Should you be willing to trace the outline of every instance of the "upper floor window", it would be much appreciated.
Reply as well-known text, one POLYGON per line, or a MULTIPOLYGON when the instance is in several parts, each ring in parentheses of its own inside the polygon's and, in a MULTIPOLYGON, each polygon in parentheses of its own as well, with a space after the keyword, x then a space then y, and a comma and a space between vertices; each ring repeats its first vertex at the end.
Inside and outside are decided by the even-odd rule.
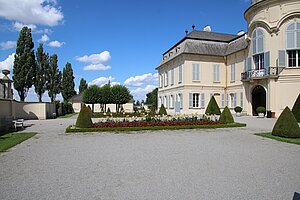
POLYGON ((288 58, 288 67, 300 67, 300 22, 293 22, 287 26, 286 33, 286 46, 288 58))
POLYGON ((214 65, 213 66, 213 81, 215 82, 219 82, 220 80, 220 65, 216 64, 214 65))
POLYGON ((261 53, 265 52, 264 51, 264 34, 262 29, 257 28, 257 29, 254 30, 252 34, 252 47, 253 55, 261 53))
POLYGON ((171 71, 171 85, 175 84, 174 83, 174 67, 171 71))
POLYGON ((165 75, 165 80, 164 78, 165 83, 164 86, 168 86, 168 72, 166 70, 165 75))
POLYGON ((253 56, 253 58, 255 69, 256 70, 264 69, 264 53, 260 54, 258 54, 253 56))
POLYGON ((235 80, 235 64, 231 64, 231 68, 230 72, 231 71, 230 75, 231 79, 230 77, 231 82, 234 82, 235 80))
POLYGON ((163 79, 162 74, 159 74, 159 87, 161 88, 163 85, 163 79))
POLYGON ((182 65, 179 66, 178 79, 178 83, 181 83, 182 81, 182 65))
POLYGON ((199 64, 193 64, 192 66, 193 70, 192 68, 193 72, 193 77, 192 75, 193 79, 191 80, 200 80, 200 68, 199 64))

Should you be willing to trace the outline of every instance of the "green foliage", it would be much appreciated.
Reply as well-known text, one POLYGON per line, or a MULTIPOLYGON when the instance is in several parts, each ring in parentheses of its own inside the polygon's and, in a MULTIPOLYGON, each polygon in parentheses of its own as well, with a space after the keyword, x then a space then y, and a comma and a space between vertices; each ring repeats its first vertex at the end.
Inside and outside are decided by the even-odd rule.
POLYGON ((149 105, 154 106, 155 110, 157 109, 157 103, 158 99, 157 101, 158 92, 158 88, 156 88, 147 94, 146 95, 146 104, 149 105))
POLYGON ((257 107, 256 110, 257 113, 265 113, 266 111, 265 107, 261 106, 259 107, 257 107))
POLYGON ((21 143, 22 142, 32 137, 38 133, 35 132, 19 132, 15 133, 10 133, 0 136, 0 152, 1 152, 5 151, 14 146, 21 143))
POLYGON ((74 88, 75 86, 74 80, 75 78, 73 74, 73 70, 71 64, 69 63, 68 62, 63 70, 62 79, 62 95, 65 101, 67 101, 76 94, 76 92, 74 88))
POLYGON ((292 109, 292 113, 293 113, 298 123, 300 123, 300 94, 299 94, 296 100, 292 109))
POLYGON ((296 144, 300 145, 300 138, 285 138, 283 137, 271 135, 273 134, 269 132, 265 133, 258 133, 254 134, 256 135, 272 139, 283 142, 289 143, 296 144))
POLYGON ((291 138, 299 138, 300 136, 300 128, 298 124, 296 119, 293 114, 288 107, 286 107, 281 114, 277 120, 274 126, 272 131, 272 135, 277 136, 291 138))
POLYGON ((86 106, 84 103, 83 106, 81 108, 80 112, 76 121, 76 127, 81 128, 90 128, 92 125, 92 123, 90 111, 86 106))
POLYGON ((220 121, 226 124, 230 123, 234 123, 234 120, 232 115, 228 107, 226 106, 220 116, 219 122, 220 121))
POLYGON ((58 63, 57 55, 55 54, 54 54, 50 56, 50 66, 46 71, 46 81, 47 79, 46 87, 48 91, 48 94, 52 103, 55 99, 57 94, 59 94, 61 91, 61 78, 62 76, 60 71, 59 71, 57 63, 58 63))
POLYGON ((110 108, 108 108, 107 111, 107 113, 111 113, 110 108))
POLYGON ((81 93, 86 89, 88 88, 88 85, 85 79, 81 78, 79 88, 79 93, 81 93))
POLYGON ((46 71, 49 67, 49 56, 48 54, 44 52, 43 45, 44 44, 39 44, 39 46, 36 53, 36 73, 34 79, 34 81, 35 91, 38 97, 40 103, 41 101, 42 103, 42 97, 46 90, 46 71))
POLYGON ((234 108, 234 111, 237 113, 241 113, 243 109, 241 108, 243 107, 237 106, 234 108))
POLYGON ((87 107, 88 108, 90 112, 90 116, 92 117, 93 113, 91 108, 89 104, 87 107))
POLYGON ((20 32, 19 38, 18 38, 13 69, 13 77, 12 75, 13 83, 14 87, 17 91, 21 101, 24 101, 27 95, 29 88, 31 88, 34 83, 34 79, 36 71, 36 66, 34 50, 34 44, 32 40, 31 29, 25 26, 20 32))
POLYGON ((162 115, 167 115, 167 112, 163 104, 162 104, 159 110, 159 113, 157 114, 162 115))
POLYGON ((100 93, 101 93, 100 88, 96 85, 92 85, 90 86, 84 91, 82 100, 83 100, 84 103, 88 104, 92 104, 92 110, 94 113, 94 105, 95 103, 99 103, 100 101, 101 96, 100 93))
POLYGON ((220 115, 221 113, 220 109, 214 97, 215 96, 212 96, 206 109, 205 114, 210 115, 220 115))
POLYGON ((108 83, 101 87, 100 89, 100 93, 101 97, 100 99, 101 101, 99 103, 104 105, 104 112, 106 109, 106 104, 112 103, 111 102, 111 95, 112 97, 111 90, 111 86, 109 81, 108 83))
POLYGON ((112 102, 110 102, 116 104, 116 112, 118 113, 120 109, 120 105, 122 104, 126 104, 127 103, 131 100, 132 96, 131 96, 129 91, 128 88, 122 85, 114 85, 111 89, 112 99, 111 97, 112 102))
POLYGON ((72 104, 67 102, 63 102, 62 105, 63 105, 62 110, 63 115, 73 113, 74 112, 72 104))

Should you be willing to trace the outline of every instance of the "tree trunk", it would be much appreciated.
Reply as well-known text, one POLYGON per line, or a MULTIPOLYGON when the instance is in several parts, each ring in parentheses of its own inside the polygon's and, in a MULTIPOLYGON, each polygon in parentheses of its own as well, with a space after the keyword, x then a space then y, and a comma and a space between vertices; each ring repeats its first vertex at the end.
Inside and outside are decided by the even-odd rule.
POLYGON ((94 104, 92 104, 92 111, 94 114, 94 104))
POLYGON ((21 92, 18 92, 20 99, 20 101, 24 102, 25 98, 25 95, 23 91, 19 91, 21 92))
POLYGON ((118 113, 118 104, 116 104, 116 113, 118 113))
POLYGON ((39 101, 40 102, 42 102, 42 95, 40 94, 38 95, 39 101))

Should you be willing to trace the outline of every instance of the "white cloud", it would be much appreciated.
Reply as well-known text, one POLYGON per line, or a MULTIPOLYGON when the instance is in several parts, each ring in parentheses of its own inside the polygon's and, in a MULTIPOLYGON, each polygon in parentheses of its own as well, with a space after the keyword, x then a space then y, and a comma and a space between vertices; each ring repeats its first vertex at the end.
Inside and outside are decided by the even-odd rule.
POLYGON ((132 94, 135 100, 145 100, 146 98, 146 94, 150 92, 158 86, 152 85, 147 85, 147 86, 143 88, 141 87, 137 88, 133 90, 131 90, 131 94, 132 94))
POLYGON ((14 57, 15 53, 13 53, 10 55, 4 60, 0 62, 0 70, 6 69, 12 71, 14 61, 14 57))
POLYGON ((13 28, 17 31, 19 31, 25 26, 26 26, 32 30, 33 32, 37 27, 37 26, 33 24, 25 24, 18 22, 16 22, 12 24, 13 28))
POLYGON ((50 37, 49 39, 48 35, 45 34, 43 35, 42 36, 38 41, 39 42, 44 43, 48 41, 49 41, 50 37))
POLYGON ((98 54, 85 55, 81 57, 76 58, 77 61, 82 62, 90 63, 95 64, 104 63, 108 62, 111 58, 111 56, 109 52, 110 51, 104 51, 98 54))
MULTIPOLYGON (((34 86, 32 87, 28 90, 28 91, 27 95, 25 99, 26 102, 36 102, 40 101, 38 99, 37 93, 36 95, 34 86)), ((51 102, 51 100, 48 94, 48 91, 47 91, 43 94, 42 99, 42 101, 45 102, 51 102)), ((20 99, 17 91, 13 88, 13 96, 15 100, 20 101, 20 99)), ((60 93, 56 95, 56 100, 58 100, 62 102, 63 101, 63 97, 62 97, 61 93, 60 93)))
POLYGON ((158 75, 157 73, 153 74, 152 73, 148 73, 146 74, 140 75, 133 77, 131 77, 125 80, 124 84, 127 86, 134 87, 139 87, 143 85, 152 84, 154 84, 158 82, 158 75))
POLYGON ((85 70, 96 70, 103 71, 111 69, 111 66, 106 66, 100 63, 101 64, 92 64, 88 65, 83 68, 85 70))
POLYGON ((0 0, 0 17, 4 17, 5 19, 10 20, 16 21, 28 24, 37 24, 50 26, 54 26, 58 25, 63 18, 64 17, 60 7, 57 7, 57 2, 52 0, 0 0))
POLYGON ((54 41, 49 42, 48 46, 58 48, 65 44, 65 42, 60 42, 56 40, 54 41))
POLYGON ((1 42, 0 45, 2 50, 7 50, 15 47, 16 45, 16 41, 8 41, 4 42, 1 42))
MULTIPOLYGON (((112 81, 112 80, 116 79, 111 76, 108 77, 100 77, 96 79, 95 79, 88 84, 91 85, 96 85, 101 86, 109 82, 110 81, 112 85, 112 81)), ((118 82, 113 82, 113 83, 117 83, 118 82)))

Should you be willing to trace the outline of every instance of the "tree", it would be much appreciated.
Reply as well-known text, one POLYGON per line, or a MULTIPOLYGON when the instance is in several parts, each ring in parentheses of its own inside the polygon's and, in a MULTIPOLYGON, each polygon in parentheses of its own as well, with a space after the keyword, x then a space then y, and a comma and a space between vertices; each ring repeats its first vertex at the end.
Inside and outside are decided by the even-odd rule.
POLYGON ((300 123, 300 94, 299 94, 296 100, 292 109, 292 113, 293 113, 298 123, 300 123))
POLYGON ((61 91, 61 78, 62 76, 60 71, 59 71, 57 63, 58 63, 57 55, 55 54, 54 54, 50 56, 50 66, 46 71, 46 81, 47 79, 46 87, 48 91, 48 94, 52 103, 55 99, 57 94, 59 94, 61 91))
POLYGON ((92 85, 88 87, 83 93, 83 97, 82 99, 84 103, 88 104, 92 104, 92 112, 94 112, 94 105, 95 103, 99 103, 101 101, 101 97, 100 93, 101 93, 100 89, 101 88, 96 85, 92 85))
POLYGON ((76 121, 76 127, 81 128, 90 128, 92 126, 91 113, 90 109, 84 104, 81 109, 79 113, 78 117, 76 121))
POLYGON ((88 88, 88 85, 85 79, 81 78, 79 88, 79 93, 81 93, 86 89, 88 88))
POLYGON ((27 95, 28 91, 32 86, 34 83, 34 79, 36 71, 35 69, 36 67, 35 57, 34 50, 34 44, 32 40, 31 29, 25 26, 26 27, 23 27, 18 38, 16 51, 13 69, 13 81, 14 87, 17 91, 20 98, 20 101, 24 101, 27 95))
POLYGON ((102 104, 102 110, 103 108, 105 113, 106 111, 106 105, 110 103, 112 103, 112 99, 111 86, 109 81, 108 83, 101 87, 101 102, 98 102, 102 104))
POLYGON ((300 130, 299 126, 295 117, 291 111, 287 106, 282 112, 275 124, 272 131, 272 135, 283 137, 292 138, 300 138, 300 130))
POLYGON ((146 104, 156 107, 154 108, 157 109, 157 102, 158 88, 156 88, 147 94, 146 95, 146 104))
POLYGON ((220 116, 219 121, 225 123, 225 124, 230 123, 234 123, 234 120, 232 115, 228 107, 226 106, 220 116))
POLYGON ((120 85, 116 85, 112 87, 111 88, 112 99, 112 103, 116 104, 116 112, 118 113, 122 104, 125 104, 131 100, 132 96, 131 96, 129 91, 127 87, 120 85))
POLYGON ((75 86, 74 80, 73 71, 72 67, 70 63, 67 63, 64 69, 63 68, 62 81, 62 95, 65 101, 67 101, 76 94, 76 92, 74 88, 75 86))
POLYGON ((212 96, 206 109, 205 114, 210 115, 220 115, 221 113, 220 109, 214 97, 215 96, 212 96))
POLYGON ((49 67, 49 55, 43 51, 43 44, 39 44, 39 46, 36 53, 36 72, 34 80, 35 91, 38 97, 40 103, 41 101, 42 103, 42 97, 45 92, 46 88, 46 71, 49 67))
POLYGON ((157 114, 162 115, 167 115, 167 112, 163 104, 162 104, 159 110, 159 113, 157 114))

